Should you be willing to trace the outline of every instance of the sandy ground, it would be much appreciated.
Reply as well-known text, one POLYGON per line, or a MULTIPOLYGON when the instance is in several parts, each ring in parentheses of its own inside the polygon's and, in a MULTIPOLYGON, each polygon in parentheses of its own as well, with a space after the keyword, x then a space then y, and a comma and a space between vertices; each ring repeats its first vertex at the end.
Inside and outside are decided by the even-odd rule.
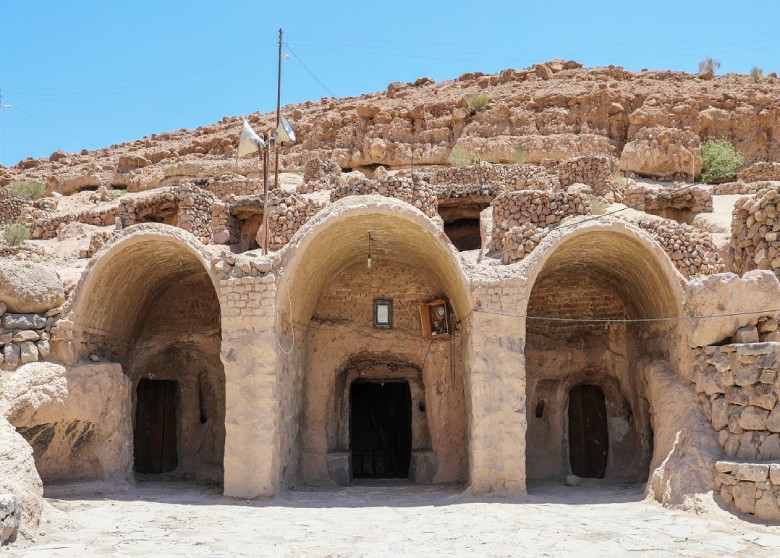
POLYGON ((0 551, 0 555, 33 557, 46 556, 389 556, 460 555, 499 556, 739 556, 764 557, 780 555, 780 527, 743 521, 706 501, 697 513, 666 509, 643 499, 641 485, 604 485, 602 481, 588 481, 576 489, 552 484, 531 485, 529 496, 518 498, 479 498, 463 495, 461 487, 420 487, 406 483, 359 485, 344 489, 308 489, 289 492, 275 499, 246 501, 222 497, 217 487, 181 482, 144 482, 124 492, 94 496, 79 496, 49 500, 54 507, 35 541, 22 541, 0 551))

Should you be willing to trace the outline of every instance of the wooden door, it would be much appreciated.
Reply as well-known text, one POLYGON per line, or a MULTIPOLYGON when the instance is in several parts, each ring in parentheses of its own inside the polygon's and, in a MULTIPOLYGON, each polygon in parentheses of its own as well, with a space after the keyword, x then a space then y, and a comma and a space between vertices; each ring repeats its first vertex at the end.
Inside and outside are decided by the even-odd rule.
POLYGON ((134 452, 135 470, 140 473, 157 474, 174 470, 177 466, 176 411, 176 382, 171 380, 156 380, 142 379, 139 383, 137 389, 136 421, 134 436, 134 452))
POLYGON ((581 385, 570 390, 568 412, 569 434, 569 451, 572 473, 582 478, 604 478, 607 466, 609 441, 608 434, 606 408, 604 395, 599 387, 591 385, 581 385))

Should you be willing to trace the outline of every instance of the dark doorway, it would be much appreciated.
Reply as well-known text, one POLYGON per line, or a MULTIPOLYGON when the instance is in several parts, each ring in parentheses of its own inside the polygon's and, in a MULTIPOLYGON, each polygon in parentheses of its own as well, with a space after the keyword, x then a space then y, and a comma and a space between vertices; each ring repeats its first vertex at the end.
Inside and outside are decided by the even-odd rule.
POLYGON ((411 455, 411 397, 409 385, 407 381, 377 382, 356 381, 351 384, 350 397, 350 449, 352 453, 353 476, 359 478, 408 478, 411 455))
POLYGON ((137 473, 156 474, 173 471, 178 466, 177 453, 176 422, 176 382, 172 380, 155 380, 143 379, 138 383, 134 443, 134 455, 135 469, 137 473))
POLYGON ((444 230, 446 235, 459 251, 478 250, 481 246, 480 223, 479 218, 463 218, 444 224, 444 230))
POLYGON ((568 415, 569 435, 569 451, 572 473, 582 478, 604 478, 607 466, 608 454, 608 436, 606 406, 604 394, 599 387, 591 385, 580 385, 570 390, 569 397, 568 415))

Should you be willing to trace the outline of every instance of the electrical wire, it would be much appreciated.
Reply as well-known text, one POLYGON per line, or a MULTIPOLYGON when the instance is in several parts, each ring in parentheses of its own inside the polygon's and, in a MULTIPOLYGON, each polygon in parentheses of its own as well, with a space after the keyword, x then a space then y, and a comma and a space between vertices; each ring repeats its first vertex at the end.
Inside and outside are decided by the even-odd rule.
POLYGON ((333 97, 336 97, 336 95, 331 89, 326 86, 320 78, 316 76, 313 72, 289 45, 286 41, 284 44, 293 56, 302 66, 317 83, 327 92, 333 97))

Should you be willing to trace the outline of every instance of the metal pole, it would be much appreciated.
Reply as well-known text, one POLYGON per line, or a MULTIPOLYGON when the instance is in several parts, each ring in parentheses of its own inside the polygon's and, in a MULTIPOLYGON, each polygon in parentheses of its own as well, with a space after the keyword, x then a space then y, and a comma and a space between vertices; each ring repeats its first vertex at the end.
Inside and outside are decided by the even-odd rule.
MULTIPOLYGON (((282 27, 279 30, 278 57, 277 90, 276 126, 277 130, 280 123, 280 113, 281 91, 281 79, 282 57, 283 33, 282 27)), ((279 188, 279 150, 278 139, 274 147, 275 147, 275 176, 274 181, 275 188, 279 188)))
POLYGON ((263 236, 262 241, 263 256, 268 254, 268 178, 268 147, 257 152, 262 159, 263 171, 263 181, 264 197, 263 210, 262 233, 263 236))

